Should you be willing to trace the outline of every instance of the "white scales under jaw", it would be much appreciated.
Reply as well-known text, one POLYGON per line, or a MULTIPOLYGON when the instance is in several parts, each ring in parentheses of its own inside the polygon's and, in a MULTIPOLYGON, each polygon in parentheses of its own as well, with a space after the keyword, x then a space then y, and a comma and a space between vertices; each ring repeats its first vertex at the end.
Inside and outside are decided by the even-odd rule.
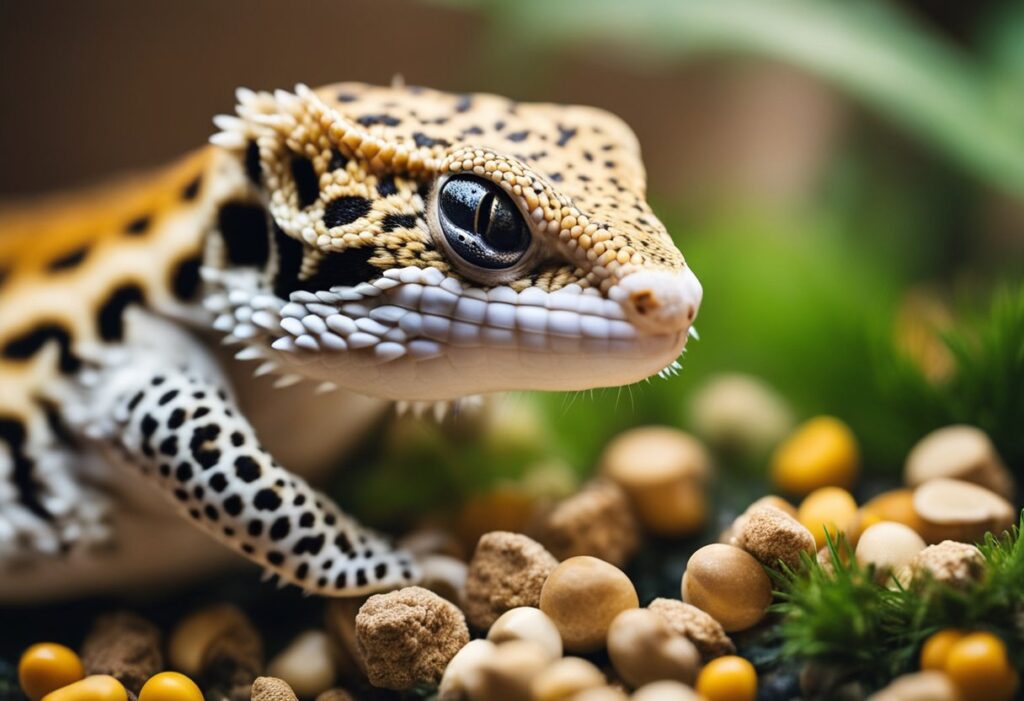
MULTIPOLYGON (((456 352, 477 349, 484 353, 510 350, 589 358, 627 354, 651 337, 626 320, 621 298, 627 293, 613 287, 606 298, 596 291, 573 284, 552 292, 530 287, 518 292, 505 285, 487 290, 468 286, 434 268, 407 267, 385 271, 377 281, 316 292, 294 291, 288 303, 257 290, 257 281, 228 271, 204 270, 204 276, 228 290, 208 297, 205 306, 218 314, 213 327, 228 334, 227 341, 247 343, 238 358, 266 360, 256 373, 287 371, 287 365, 307 365, 314 362, 324 367, 381 366, 403 359, 424 362, 456 352)), ((648 374, 671 372, 682 343, 675 350, 648 374)), ((278 384, 292 384, 308 373, 284 375, 278 384)), ((661 337, 662 346, 672 348, 677 332, 661 337)))

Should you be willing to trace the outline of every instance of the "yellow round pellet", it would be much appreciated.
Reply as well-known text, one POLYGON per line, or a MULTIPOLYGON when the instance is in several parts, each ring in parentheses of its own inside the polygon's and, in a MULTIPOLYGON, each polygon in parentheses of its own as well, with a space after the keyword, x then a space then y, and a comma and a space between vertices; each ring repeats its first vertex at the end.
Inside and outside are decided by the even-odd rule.
POLYGON ((856 525, 858 514, 857 505, 852 495, 845 490, 837 487, 825 487, 816 490, 807 496, 798 508, 798 519, 813 535, 818 549, 826 545, 826 528, 834 541, 840 532, 847 533, 856 525))
POLYGON ((710 662, 700 671, 695 688, 697 692, 709 701, 754 701, 757 693, 757 674, 752 664, 742 657, 729 655, 716 658, 710 662))
POLYGON ((851 430, 842 422, 834 417, 820 416, 806 422, 776 449, 771 462, 771 476, 774 483, 783 491, 794 494, 806 494, 816 489, 827 486, 851 487, 859 471, 860 455, 856 440, 851 430))
POLYGON ((110 675, 92 675, 56 690, 43 697, 42 701, 127 701, 127 693, 120 681, 110 675))
POLYGON ((973 633, 963 637, 951 647, 945 663, 945 671, 959 691, 962 701, 1008 701, 1012 699, 1019 685, 1019 677, 1007 659, 1005 644, 997 637, 989 633, 973 633))
POLYGON ((84 678, 84 670, 82 662, 76 653, 67 647, 54 643, 38 643, 27 648, 19 660, 18 673, 20 686, 31 701, 36 701, 53 691, 84 678))
POLYGON ((953 645, 961 640, 966 634, 962 629, 947 628, 932 634, 923 644, 920 656, 920 670, 935 670, 940 671, 944 670, 946 662, 953 645))
POLYGON ((143 686, 138 697, 139 701, 203 701, 203 695, 199 688, 188 676, 175 672, 162 672, 151 677, 143 686))

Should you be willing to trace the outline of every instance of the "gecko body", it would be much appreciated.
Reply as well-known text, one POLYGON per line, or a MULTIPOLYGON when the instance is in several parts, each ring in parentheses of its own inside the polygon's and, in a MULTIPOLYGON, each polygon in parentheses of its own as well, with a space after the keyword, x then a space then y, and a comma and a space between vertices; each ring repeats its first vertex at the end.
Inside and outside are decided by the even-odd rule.
POLYGON ((238 90, 236 115, 218 117, 212 143, 169 167, 133 181, 0 212, 0 569, 0 599, 102 590, 111 580, 140 581, 223 558, 195 534, 203 532, 297 586, 326 595, 352 595, 400 585, 417 578, 414 559, 347 516, 305 480, 357 438, 388 399, 420 405, 507 390, 575 390, 632 383, 671 366, 683 349, 701 300, 701 286, 645 199, 645 176, 635 136, 621 120, 594 108, 521 103, 497 96, 347 83, 271 93, 238 90), (158 531, 166 548, 146 553, 158 531), (303 379, 329 394, 312 394, 303 379))

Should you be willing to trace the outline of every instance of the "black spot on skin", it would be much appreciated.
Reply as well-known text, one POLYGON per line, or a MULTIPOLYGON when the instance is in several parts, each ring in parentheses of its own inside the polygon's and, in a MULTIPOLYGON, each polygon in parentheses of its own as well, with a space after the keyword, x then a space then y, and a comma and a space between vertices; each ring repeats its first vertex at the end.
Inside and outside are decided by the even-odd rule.
POLYGON ((224 527, 222 532, 223 532, 225 536, 232 537, 236 534, 233 528, 229 527, 224 527))
POLYGON ((51 261, 47 266, 49 270, 54 272, 71 269, 76 267, 84 261, 89 252, 89 246, 83 246, 74 250, 51 261))
POLYGON ((316 536, 305 536, 298 541, 293 548, 293 553, 297 555, 308 553, 315 555, 319 553, 323 547, 325 540, 324 534, 320 534, 316 536))
POLYGON ((190 463, 184 462, 177 467, 175 474, 176 479, 181 482, 186 482, 191 479, 194 473, 190 463))
POLYGON ((297 494, 293 500, 293 505, 300 506, 304 504, 306 500, 305 494, 297 494))
POLYGON ((196 461, 205 469, 209 469, 215 466, 218 462, 221 456, 221 452, 216 449, 203 449, 194 454, 196 461))
POLYGON ((248 555, 254 555, 255 551, 254 547, 247 543, 241 545, 242 551, 248 555))
POLYGON ((133 412, 143 398, 145 393, 141 390, 135 394, 127 406, 129 413, 133 412))
POLYGON ((336 95, 336 99, 338 102, 347 103, 356 101, 358 99, 356 95, 349 93, 341 92, 336 95))
POLYGON ((151 415, 147 414, 143 416, 143 417, 140 423, 140 430, 145 438, 150 438, 155 432, 158 426, 157 422, 151 415))
POLYGON ((378 194, 383 197, 391 195, 397 194, 398 190, 393 176, 389 174, 385 174, 378 178, 377 189, 378 194))
POLYGON ((240 431, 236 431, 231 434, 230 438, 231 444, 235 447, 239 447, 243 445, 245 441, 244 435, 240 431))
POLYGON ((444 139, 434 138, 427 135, 421 132, 414 132, 413 137, 414 143, 419 147, 429 148, 434 146, 447 147, 451 144, 444 139))
POLYGON ((198 175, 183 188, 181 196, 183 200, 188 201, 194 200, 197 196, 200 190, 202 182, 202 174, 198 175))
POLYGON ((173 493, 176 498, 180 501, 184 502, 188 501, 189 497, 188 493, 182 489, 175 489, 173 493))
POLYGON ((266 557, 268 562, 273 565, 278 566, 282 565, 284 561, 284 556, 282 553, 275 551, 268 552, 266 557))
POLYGON ((234 462, 235 470, 238 478, 247 483, 251 483, 260 477, 262 471, 258 463, 252 457, 243 455, 236 458, 234 462))
POLYGON ((65 373, 72 373, 78 370, 81 364, 80 359, 71 352, 71 335, 62 325, 55 323, 43 323, 8 341, 3 346, 2 355, 9 360, 24 360, 30 358, 49 343, 54 341, 59 347, 59 369, 65 373))
POLYGON ((302 209, 314 203, 319 197, 319 180, 312 163, 309 159, 301 156, 294 156, 291 160, 290 166, 292 175, 296 185, 298 204, 302 209))
POLYGON ((585 150, 585 151, 582 152, 583 157, 586 161, 591 162, 593 161, 593 156, 591 152, 585 150))
POLYGON ((171 466, 165 463, 160 465, 159 470, 160 474, 164 477, 169 477, 171 470, 171 466))
POLYGON ((300 242, 288 236, 274 222, 273 227, 273 234, 277 256, 277 268, 274 279, 274 292, 279 298, 287 300, 291 292, 299 289, 299 282, 298 278, 303 258, 303 247, 300 242))
POLYGON ((476 126, 472 126, 467 128, 462 131, 462 137, 473 135, 482 135, 483 131, 480 127, 476 126))
POLYGON ((175 390, 170 390, 160 397, 158 401, 158 406, 164 406, 178 396, 179 390, 173 389, 175 390))
POLYGON ((294 574, 297 579, 302 580, 307 577, 309 568, 307 563, 301 563, 296 569, 294 574))
POLYGON ((178 441, 177 436, 171 435, 164 439, 160 444, 158 449, 160 453, 169 456, 173 456, 177 453, 178 445, 178 441))
POLYGON ((197 485, 193 490, 194 497, 198 500, 202 500, 205 495, 205 490, 202 485, 197 485))
POLYGON ((327 526, 335 526, 337 518, 332 514, 325 515, 324 521, 327 526))
POLYGON ((221 472, 217 472, 210 476, 208 483, 211 489, 218 493, 222 493, 228 485, 227 477, 221 472))
POLYGON ((120 341, 123 337, 124 331, 124 312, 131 304, 144 304, 144 295, 142 290, 137 284, 127 284, 118 287, 113 290, 101 306, 97 314, 97 324, 100 337, 105 341, 110 342, 120 341))
POLYGON ((400 228, 406 229, 415 228, 417 219, 417 215, 405 214, 387 214, 383 220, 381 229, 385 232, 390 232, 400 228))
POLYGON ((498 120, 500 121, 495 122, 493 129, 496 131, 500 131, 504 129, 506 125, 504 121, 498 120))
POLYGON ((342 570, 337 576, 335 582, 336 588, 341 589, 345 589, 347 586, 347 574, 348 574, 346 570, 342 570))
POLYGON ((556 145, 563 148, 572 138, 576 136, 578 130, 574 127, 567 128, 557 124, 557 127, 559 134, 556 145))
POLYGON ((376 565, 374 572, 375 579, 380 580, 384 579, 387 573, 388 568, 387 563, 382 562, 376 565))
POLYGON ((392 127, 397 126, 401 123, 401 120, 388 114, 368 114, 360 117, 355 121, 364 126, 371 126, 379 124, 392 127))
POLYGON ((425 203, 428 198, 432 188, 432 182, 426 181, 417 186, 417 193, 425 203))
POLYGON ((243 511, 243 504, 241 498, 237 495, 232 495, 224 500, 223 505, 225 512, 233 516, 237 516, 243 511))
POLYGON ((355 572, 357 586, 362 587, 368 584, 367 576, 365 570, 362 568, 358 568, 355 572))
POLYGON ((283 516, 274 521, 269 531, 269 534, 272 540, 279 541, 287 537, 291 529, 290 523, 288 517, 283 516))
POLYGON ((265 210, 259 205, 234 201, 230 201, 222 205, 218 213, 218 228, 225 244, 227 260, 234 266, 264 267, 269 258, 269 250, 267 230, 267 218, 265 210))
POLYGON ((332 172, 346 168, 349 160, 339 149, 335 148, 331 150, 331 157, 328 166, 328 170, 332 172))
POLYGON ((315 517, 312 512, 306 511, 300 518, 299 525, 304 528, 309 528, 313 526, 315 522, 315 517))
POLYGON ((357 196, 341 196, 327 203, 323 217, 324 224, 330 228, 349 224, 368 214, 372 206, 370 200, 357 196))
POLYGON ((210 413, 209 408, 205 407, 200 407, 194 412, 193 417, 194 419, 198 419, 203 417, 210 413))
POLYGON ((131 221, 126 225, 125 230, 126 233, 131 236, 139 236, 144 234, 149 229, 151 222, 151 217, 144 215, 136 218, 131 221))
POLYGON ((281 503, 281 498, 276 492, 269 488, 265 488, 258 491, 253 501, 253 503, 257 510, 266 510, 273 511, 280 507, 281 503))
POLYGON ((219 518, 219 512, 211 505, 207 505, 204 510, 204 512, 208 519, 212 521, 217 521, 219 518))
POLYGON ((522 130, 524 131, 514 132, 509 134, 505 137, 510 141, 515 142, 522 142, 527 138, 529 134, 529 130, 522 130))
POLYGON ((13 461, 12 480, 18 493, 18 501, 27 509, 40 518, 47 520, 52 520, 52 516, 39 500, 39 490, 40 486, 33 476, 34 463, 24 450, 26 439, 26 431, 22 422, 14 418, 0 417, 0 440, 7 444, 9 454, 13 461))
POLYGON ((610 160, 605 160, 604 164, 605 167, 611 169, 615 167, 615 162, 610 160))
POLYGON ((549 175, 549 179, 553 182, 563 182, 563 176, 559 173, 556 172, 549 175))
POLYGON ((258 537, 262 534, 263 530, 263 522, 258 520, 252 520, 248 525, 247 530, 250 536, 254 537, 258 537))
POLYGON ((381 271, 368 262, 376 253, 372 248, 361 247, 347 249, 341 252, 332 252, 325 254, 320 261, 316 272, 303 283, 301 289, 316 290, 328 289, 334 286, 351 286, 380 277, 381 271))
POLYGON ((352 544, 346 533, 341 532, 334 539, 335 546, 344 553, 350 553, 355 551, 352 544))
POLYGON ((258 145, 255 140, 249 140, 246 149, 244 157, 244 166, 245 172, 249 180, 254 184, 260 186, 262 179, 262 167, 258 145))
POLYGON ((472 104, 472 97, 467 94, 460 94, 457 99, 453 110, 457 113, 463 113, 469 110, 472 104))
POLYGON ((172 292, 176 298, 182 301, 189 301, 195 298, 199 288, 201 259, 197 254, 181 259, 172 269, 170 286, 172 292))
POLYGON ((151 386, 155 387, 159 386, 164 383, 166 378, 160 375, 151 378, 151 386))

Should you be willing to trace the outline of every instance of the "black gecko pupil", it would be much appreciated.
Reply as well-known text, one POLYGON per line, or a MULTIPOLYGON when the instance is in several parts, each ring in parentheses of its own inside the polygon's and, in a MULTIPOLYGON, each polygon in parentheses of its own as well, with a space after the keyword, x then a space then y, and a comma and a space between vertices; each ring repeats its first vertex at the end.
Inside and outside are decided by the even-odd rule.
POLYGON ((530 232, 519 210, 504 191, 492 182, 471 176, 462 175, 449 178, 442 187, 439 196, 439 219, 442 231, 453 252, 470 264, 489 269, 504 269, 512 266, 520 260, 529 248, 531 240, 530 232))

